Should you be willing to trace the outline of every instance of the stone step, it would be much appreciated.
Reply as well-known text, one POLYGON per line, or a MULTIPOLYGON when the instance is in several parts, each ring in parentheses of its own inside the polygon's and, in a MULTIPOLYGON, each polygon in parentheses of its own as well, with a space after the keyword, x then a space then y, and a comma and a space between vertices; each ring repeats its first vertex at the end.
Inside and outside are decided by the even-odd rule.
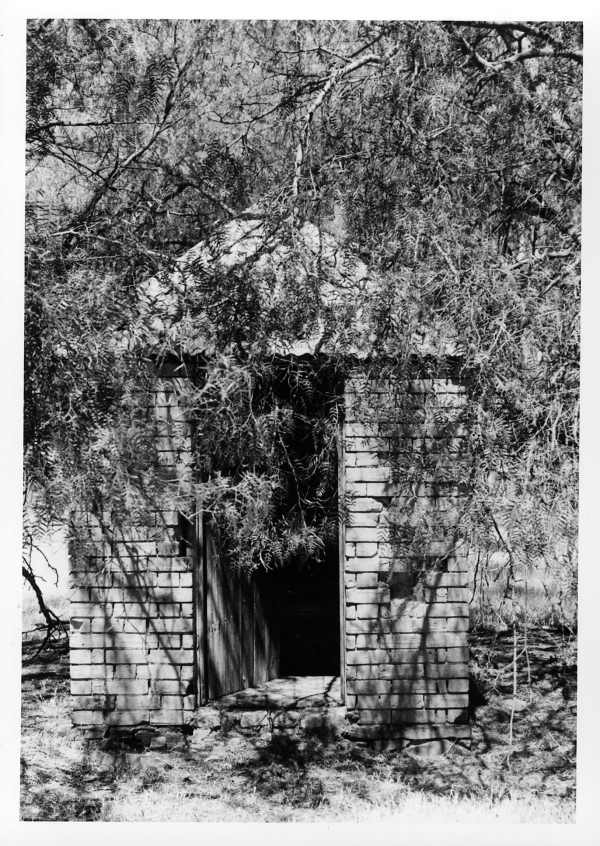
POLYGON ((190 741, 192 747, 203 743, 210 734, 220 731, 228 732, 237 731, 247 735, 269 735, 284 733, 289 735, 312 734, 328 739, 332 739, 342 734, 346 726, 346 708, 338 705, 323 708, 283 709, 272 708, 268 709, 244 709, 218 708, 207 706, 197 709, 190 723, 194 728, 190 741))

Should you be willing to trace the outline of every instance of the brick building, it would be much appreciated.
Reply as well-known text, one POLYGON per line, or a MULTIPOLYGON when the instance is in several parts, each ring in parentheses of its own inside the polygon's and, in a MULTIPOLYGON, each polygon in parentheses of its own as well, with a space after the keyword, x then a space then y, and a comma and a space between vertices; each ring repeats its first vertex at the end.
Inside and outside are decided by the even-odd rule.
MULTIPOLYGON (((188 499, 188 508, 175 511, 158 501, 132 517, 125 530, 115 531, 109 515, 80 514, 71 553, 71 685, 74 724, 99 733, 111 726, 183 726, 191 724, 199 706, 283 676, 339 676, 347 736, 363 740, 390 740, 401 743, 468 739, 468 600, 466 556, 457 526, 469 500, 469 406, 451 345, 433 350, 417 331, 403 365, 374 366, 369 357, 369 301, 377 298, 376 284, 359 260, 348 261, 332 238, 307 225, 302 231, 308 258, 328 270, 320 291, 323 304, 348 309, 344 339, 330 335, 320 325, 284 348, 272 341, 277 353, 291 360, 345 352, 345 376, 338 389, 341 412, 337 446, 338 492, 341 513, 338 542, 321 567, 299 573, 282 571, 246 576, 223 564, 211 523, 203 516, 193 458, 193 427, 179 401, 186 381, 170 363, 158 371, 150 411, 162 463, 188 499)), ((169 337, 181 316, 176 299, 194 279, 190 269, 216 260, 201 244, 179 261, 168 282, 154 279, 147 284, 148 322, 156 336, 169 337)), ((237 221, 226 227, 225 248, 218 260, 224 267, 247 265, 249 274, 262 264, 289 270, 288 248, 264 235, 259 221, 237 221)))

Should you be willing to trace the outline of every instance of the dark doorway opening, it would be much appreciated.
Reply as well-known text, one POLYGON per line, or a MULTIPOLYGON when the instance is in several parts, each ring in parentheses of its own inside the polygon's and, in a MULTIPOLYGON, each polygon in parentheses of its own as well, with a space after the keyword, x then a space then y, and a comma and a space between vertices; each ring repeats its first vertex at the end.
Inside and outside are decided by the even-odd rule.
POLYGON ((256 386, 253 411, 256 416, 275 408, 278 413, 275 443, 280 452, 280 483, 272 505, 275 525, 281 526, 280 545, 283 552, 279 563, 266 569, 260 568, 244 573, 222 554, 221 529, 216 524, 206 529, 202 552, 204 563, 200 580, 201 610, 198 620, 200 655, 199 678, 203 680, 203 701, 216 698, 278 678, 290 676, 340 676, 341 631, 338 458, 343 388, 341 377, 328 365, 311 361, 286 361, 271 369, 256 386))
POLYGON ((279 570, 262 575, 259 580, 259 591, 268 599, 264 605, 270 609, 268 623, 271 627, 272 636, 277 645, 278 658, 277 675, 282 676, 325 675, 340 675, 340 628, 339 597, 340 583, 338 545, 333 542, 327 545, 324 561, 295 562, 279 570))

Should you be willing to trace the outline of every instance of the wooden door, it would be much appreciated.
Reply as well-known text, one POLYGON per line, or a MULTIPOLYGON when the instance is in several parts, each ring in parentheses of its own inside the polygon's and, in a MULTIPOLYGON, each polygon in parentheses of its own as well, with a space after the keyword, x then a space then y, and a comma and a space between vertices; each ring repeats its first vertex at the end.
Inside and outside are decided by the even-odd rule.
POLYGON ((212 700, 236 691, 263 683, 276 676, 277 668, 268 612, 255 580, 227 565, 220 559, 215 531, 210 522, 205 521, 203 535, 204 557, 202 594, 205 611, 200 622, 201 629, 199 641, 202 645, 205 686, 205 698, 212 700))

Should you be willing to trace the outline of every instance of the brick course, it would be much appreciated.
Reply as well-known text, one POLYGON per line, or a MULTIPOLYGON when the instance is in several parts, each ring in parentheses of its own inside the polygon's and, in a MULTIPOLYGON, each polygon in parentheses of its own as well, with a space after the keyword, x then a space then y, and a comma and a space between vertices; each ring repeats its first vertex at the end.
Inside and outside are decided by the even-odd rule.
POLYGON ((466 501, 469 456, 463 387, 442 379, 368 380, 361 373, 347 383, 345 395, 344 472, 347 513, 345 532, 345 642, 347 707, 350 718, 355 714, 354 736, 371 739, 393 736, 410 740, 468 737, 466 714, 468 706, 468 601, 466 560, 457 543, 454 530, 466 501))
MULTIPOLYGON (((196 705, 193 682, 195 654, 194 643, 193 562, 190 555, 182 555, 177 533, 179 524, 178 514, 169 507, 148 510, 119 533, 114 531, 110 514, 102 514, 102 524, 88 513, 80 515, 76 537, 71 549, 71 689, 73 722, 85 727, 117 725, 125 726, 145 722, 155 725, 181 725, 196 705)), ((155 420, 158 434, 159 463, 171 473, 182 489, 189 485, 191 449, 189 428, 176 402, 177 380, 157 384, 150 411, 155 420)))

